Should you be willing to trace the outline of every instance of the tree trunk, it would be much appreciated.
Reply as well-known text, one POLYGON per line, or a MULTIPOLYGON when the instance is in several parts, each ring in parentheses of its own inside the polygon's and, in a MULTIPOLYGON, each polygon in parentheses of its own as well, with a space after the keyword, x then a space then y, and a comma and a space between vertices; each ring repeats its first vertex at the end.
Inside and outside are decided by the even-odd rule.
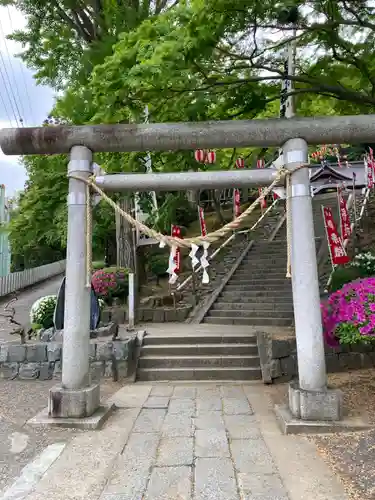
POLYGON ((220 203, 220 190, 212 190, 212 194, 213 206, 214 207, 217 219, 220 224, 225 225, 226 222, 224 217, 222 211, 220 203))
MULTIPOLYGON (((117 254, 117 266, 129 269, 135 271, 133 236, 133 231, 132 227, 121 215, 116 212, 115 216, 116 218, 116 232, 117 254)), ((127 196, 119 200, 119 205, 124 212, 130 213, 132 205, 131 197, 127 196)))
POLYGON ((198 190, 188 190, 186 193, 187 199, 191 207, 197 207, 199 202, 199 197, 200 191, 198 190))

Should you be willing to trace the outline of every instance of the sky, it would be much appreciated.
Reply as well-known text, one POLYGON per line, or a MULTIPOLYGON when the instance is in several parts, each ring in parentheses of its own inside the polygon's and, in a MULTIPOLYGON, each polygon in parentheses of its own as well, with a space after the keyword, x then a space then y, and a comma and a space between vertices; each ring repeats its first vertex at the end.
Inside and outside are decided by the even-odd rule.
MULTIPOLYGON (((19 59, 14 56, 23 50, 19 43, 6 39, 6 35, 25 26, 25 20, 21 13, 11 7, 0 7, 0 128, 18 127, 16 120, 20 123, 19 118, 23 119, 24 126, 39 126, 48 115, 54 103, 54 91, 48 87, 37 85, 33 77, 33 72, 19 59)), ((17 156, 5 156, 0 149, 0 184, 5 184, 6 196, 12 196, 18 191, 23 189, 26 178, 26 173, 17 156)))

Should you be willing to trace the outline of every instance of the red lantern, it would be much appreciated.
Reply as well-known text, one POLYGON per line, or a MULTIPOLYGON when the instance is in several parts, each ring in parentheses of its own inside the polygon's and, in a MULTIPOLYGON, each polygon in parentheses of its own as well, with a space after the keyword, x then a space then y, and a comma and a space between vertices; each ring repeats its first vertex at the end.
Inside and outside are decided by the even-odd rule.
POLYGON ((206 152, 203 150, 196 150, 195 153, 195 157, 196 161, 200 163, 204 163, 206 158, 206 152))
POLYGON ((206 155, 206 161, 210 164, 212 164, 216 162, 216 152, 214 151, 208 151, 206 155))
POLYGON ((244 168, 245 164, 245 162, 243 158, 237 158, 236 160, 236 164, 237 168, 244 168))

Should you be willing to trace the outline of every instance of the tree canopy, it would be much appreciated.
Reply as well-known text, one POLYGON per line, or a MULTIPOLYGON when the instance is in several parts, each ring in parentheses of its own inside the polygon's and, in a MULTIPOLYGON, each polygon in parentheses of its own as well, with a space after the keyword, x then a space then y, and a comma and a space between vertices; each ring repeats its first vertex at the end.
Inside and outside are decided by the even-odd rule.
MULTIPOLYGON (((354 114, 375 112, 375 64, 374 59, 375 7, 370 0, 282 0, 244 0, 237 2, 230 0, 101 0, 97 1, 45 0, 0 0, 0 4, 14 4, 26 15, 26 28, 13 34, 12 38, 21 42, 25 46, 21 58, 36 71, 37 80, 55 87, 61 93, 51 115, 73 124, 141 122, 145 104, 149 107, 151 120, 155 122, 248 119, 279 116, 280 82, 287 76, 293 80, 297 111, 301 115, 354 114), (288 43, 293 40, 297 51, 295 75, 285 75, 284 64, 288 43)), ((29 174, 29 182, 20 203, 20 209, 12 224, 12 247, 29 248, 22 238, 27 226, 35 245, 57 245, 64 251, 66 216, 65 200, 67 185, 65 174, 66 159, 62 157, 32 157, 23 159, 29 174), (48 225, 44 218, 48 212, 48 225)), ((185 170, 203 168, 194 161, 193 152, 164 152, 153 154, 153 168, 158 171, 185 170)), ((142 171, 144 167, 142 154, 98 154, 96 159, 108 172, 123 171, 142 171)), ((272 156, 274 152, 245 147, 242 151, 219 150, 217 164, 210 168, 232 168, 237 154, 246 157, 248 165, 254 164, 258 155, 272 156)), ((100 224, 109 224, 109 213, 104 213, 100 224)), ((104 228, 98 240, 104 241, 104 228)))

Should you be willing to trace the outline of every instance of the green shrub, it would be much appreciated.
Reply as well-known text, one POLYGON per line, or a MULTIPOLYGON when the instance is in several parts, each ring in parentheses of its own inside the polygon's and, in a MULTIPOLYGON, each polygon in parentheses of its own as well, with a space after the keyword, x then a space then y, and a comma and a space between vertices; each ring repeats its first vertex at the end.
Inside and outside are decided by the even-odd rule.
POLYGON ((335 292, 340 289, 346 284, 351 282, 359 278, 366 276, 360 268, 356 267, 352 267, 350 264, 346 266, 341 266, 337 267, 333 273, 329 289, 330 294, 331 293, 335 292))
POLYGON ((358 269, 362 277, 370 277, 375 276, 375 257, 370 251, 365 253, 361 253, 355 256, 350 264, 352 268, 358 269))
POLYGON ((98 270, 104 268, 105 268, 105 262, 103 261, 95 261, 93 262, 92 263, 92 269, 94 270, 98 270))
POLYGON ((170 234, 172 224, 174 224, 185 227, 198 219, 198 214, 197 207, 192 207, 188 201, 185 194, 183 193, 177 195, 169 193, 166 197, 164 203, 159 208, 156 226, 159 231, 165 234, 170 234))
POLYGON ((33 304, 30 310, 30 322, 34 330, 42 328, 51 328, 53 325, 53 318, 57 300, 57 295, 49 295, 40 298, 33 304))
POLYGON ((167 271, 169 264, 169 254, 162 253, 164 254, 156 254, 150 256, 147 262, 147 267, 148 271, 152 273, 156 278, 158 283, 161 277, 167 275, 167 271))

